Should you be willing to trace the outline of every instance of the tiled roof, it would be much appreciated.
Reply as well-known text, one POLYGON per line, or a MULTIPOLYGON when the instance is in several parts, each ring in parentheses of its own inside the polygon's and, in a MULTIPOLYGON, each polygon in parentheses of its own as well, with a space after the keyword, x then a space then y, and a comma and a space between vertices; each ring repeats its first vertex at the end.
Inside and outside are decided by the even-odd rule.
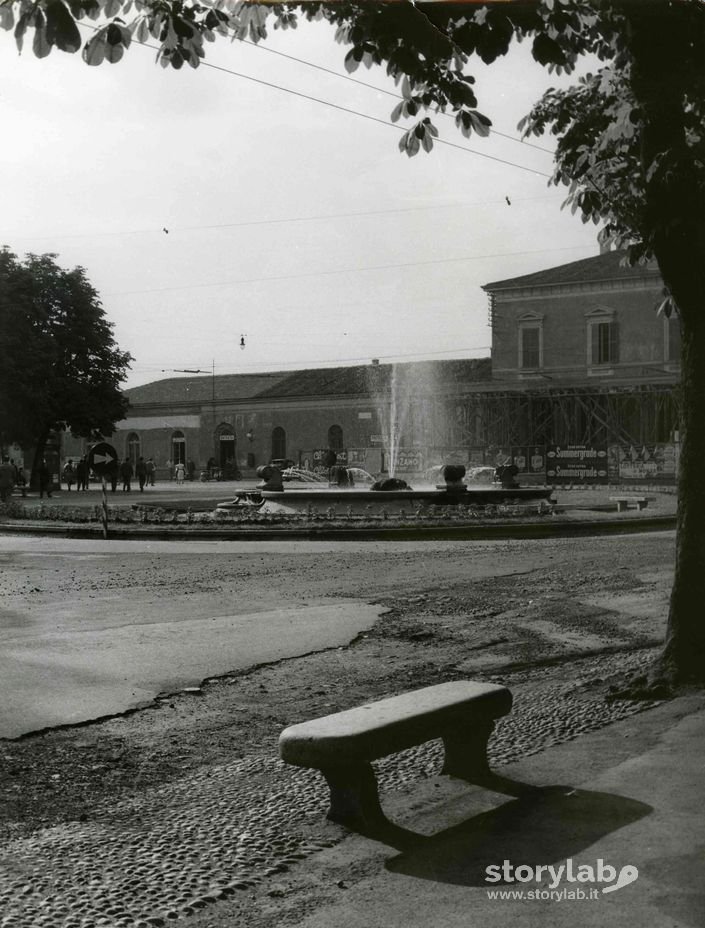
POLYGON ((525 287, 548 286, 575 283, 644 278, 659 280, 660 276, 655 262, 645 266, 626 266, 621 264, 625 251, 611 251, 601 254, 526 275, 493 282, 483 285, 482 289, 491 292, 510 289, 519 289, 525 287))
POLYGON ((388 388, 394 367, 404 379, 420 384, 433 378, 435 383, 476 382, 491 379, 491 370, 489 358, 440 361, 412 362, 394 365, 386 364, 304 370, 293 372, 289 378, 274 385, 260 394, 260 398, 362 394, 388 388))
POLYGON ((206 403, 212 400, 215 391, 215 400, 252 398, 290 375, 289 371, 253 374, 244 374, 210 375, 164 379, 126 390, 126 395, 132 405, 171 404, 182 402, 206 403))
MULTIPOLYGON (((212 399, 215 386, 215 400, 240 400, 364 394, 377 390, 387 390, 395 366, 390 364, 327 368, 245 375, 223 375, 165 379, 127 390, 126 394, 133 408, 144 405, 173 405, 181 403, 207 403, 212 399)), ((404 363, 396 365, 396 369, 405 382, 422 383, 431 379, 437 384, 448 384, 475 382, 489 382, 491 378, 491 363, 489 358, 404 363)))

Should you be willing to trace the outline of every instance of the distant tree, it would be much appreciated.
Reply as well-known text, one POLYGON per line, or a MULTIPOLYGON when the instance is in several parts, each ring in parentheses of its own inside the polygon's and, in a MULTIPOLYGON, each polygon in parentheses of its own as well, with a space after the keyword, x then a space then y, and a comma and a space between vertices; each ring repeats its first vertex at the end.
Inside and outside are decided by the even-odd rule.
POLYGON ((41 460, 50 431, 67 429, 77 436, 89 437, 97 433, 108 434, 125 414, 127 402, 120 389, 131 357, 117 348, 96 291, 89 282, 82 267, 66 270, 58 266, 53 255, 30 255, 22 262, 5 247, 0 253, 0 435, 3 445, 13 442, 36 448, 34 467, 41 460))
POLYGON ((484 3, 436 2, 256 4, 212 0, 49 0, 0 0, 0 25, 13 29, 20 48, 28 27, 34 28, 34 54, 45 56, 53 45, 73 53, 83 45, 76 22, 87 15, 99 24, 82 49, 87 64, 119 61, 133 39, 158 43, 158 61, 165 67, 199 66, 207 44, 219 35, 264 40, 270 23, 276 29, 295 28, 299 17, 324 19, 336 26, 336 40, 350 46, 344 58, 347 70, 382 64, 399 85, 402 97, 391 118, 415 120, 401 135, 399 148, 409 156, 433 149, 438 132, 428 111, 452 112, 463 135, 489 135, 492 121, 478 110, 473 78, 464 68, 475 54, 487 64, 506 54, 513 41, 530 41, 533 58, 553 72, 571 72, 584 55, 596 58, 597 72, 566 92, 551 91, 535 107, 524 125, 527 133, 551 132, 558 140, 554 182, 569 186, 568 201, 584 220, 602 224, 602 240, 627 246, 632 261, 655 257, 668 290, 660 309, 678 312, 682 332, 681 387, 682 427, 676 565, 665 650, 651 677, 669 682, 705 682, 705 622, 701 619, 705 588, 705 179, 705 4, 700 0, 488 0, 484 3))

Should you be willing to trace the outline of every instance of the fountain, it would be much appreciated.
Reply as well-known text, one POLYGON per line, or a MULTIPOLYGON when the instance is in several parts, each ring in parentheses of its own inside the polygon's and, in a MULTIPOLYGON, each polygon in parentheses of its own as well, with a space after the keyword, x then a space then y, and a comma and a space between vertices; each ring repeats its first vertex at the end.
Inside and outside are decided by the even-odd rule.
POLYGON ((495 483, 491 485, 474 484, 469 486, 464 480, 466 470, 464 465, 448 463, 438 467, 438 476, 444 482, 413 490, 397 473, 400 453, 413 397, 434 396, 436 392, 427 384, 420 386, 409 382, 410 369, 392 364, 388 379, 378 364, 373 364, 369 370, 370 393, 376 400, 379 426, 383 439, 387 468, 370 486, 361 486, 355 479, 355 469, 339 464, 333 451, 327 452, 328 486, 284 487, 281 470, 272 464, 258 468, 257 475, 261 480, 254 494, 246 493, 232 501, 220 504, 219 508, 232 508, 244 501, 263 500, 267 509, 292 512, 305 511, 317 506, 328 511, 340 505, 351 515, 384 511, 396 515, 415 514, 424 506, 484 506, 494 504, 528 502, 550 499, 552 488, 532 486, 521 487, 516 481, 517 468, 510 464, 495 472, 495 483))

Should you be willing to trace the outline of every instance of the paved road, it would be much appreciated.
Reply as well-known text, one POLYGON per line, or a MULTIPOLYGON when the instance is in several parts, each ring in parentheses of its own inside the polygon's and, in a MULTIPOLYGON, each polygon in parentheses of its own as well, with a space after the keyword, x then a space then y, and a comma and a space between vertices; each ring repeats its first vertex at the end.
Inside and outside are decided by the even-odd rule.
POLYGON ((148 703, 160 692, 171 692, 196 685, 205 678, 262 663, 343 645, 373 624, 381 609, 357 601, 316 598, 289 601, 263 596, 255 602, 231 590, 204 590, 192 581, 184 589, 180 560, 231 559, 234 546, 214 545, 202 546, 88 542, 0 537, 0 571, 3 577, 0 600, 0 628, 4 645, 0 654, 0 737, 14 737, 47 727, 99 718, 148 703), (129 579, 147 565, 150 575, 146 584, 141 577, 133 588, 129 579))

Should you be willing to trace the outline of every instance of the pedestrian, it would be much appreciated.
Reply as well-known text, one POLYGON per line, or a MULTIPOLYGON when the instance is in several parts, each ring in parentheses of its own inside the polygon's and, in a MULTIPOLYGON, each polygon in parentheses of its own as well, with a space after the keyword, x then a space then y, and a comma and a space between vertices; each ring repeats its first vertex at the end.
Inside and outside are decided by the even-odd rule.
POLYGON ((48 498, 51 498, 52 480, 52 475, 45 459, 42 460, 38 468, 38 477, 40 493, 40 498, 43 498, 45 491, 48 498))
POLYGON ((117 487, 119 472, 118 461, 114 458, 110 463, 107 470, 106 475, 107 480, 109 480, 111 487, 111 492, 114 493, 117 491, 117 487))
POLYGON ((76 477, 74 467, 71 459, 64 465, 63 472, 63 476, 65 481, 67 485, 67 491, 70 492, 72 484, 74 483, 76 477))
POLYGON ((88 490, 88 465, 85 456, 80 458, 80 459, 76 466, 76 471, 77 491, 88 490))
POLYGON ((2 456, 0 464, 0 502, 4 503, 8 500, 12 493, 15 483, 15 469, 8 456, 2 456))
POLYGON ((140 493, 144 491, 144 487, 147 479, 147 471, 146 464, 143 457, 140 456, 136 465, 135 472, 139 482, 140 493))
POLYGON ((123 492, 131 492, 131 481, 134 474, 134 470, 129 457, 126 457, 123 462, 120 468, 120 474, 123 484, 122 488, 123 492))
POLYGON ((185 475, 185 468, 184 463, 180 462, 175 465, 175 477, 177 484, 181 485, 184 481, 185 475))
POLYGON ((193 481, 195 472, 195 464, 193 460, 189 459, 186 466, 188 478, 189 481, 193 481))
POLYGON ((150 457, 147 461, 145 467, 146 467, 147 485, 154 487, 155 483, 155 474, 156 468, 152 458, 150 457))
POLYGON ((27 481, 23 466, 21 465, 17 467, 17 476, 16 483, 20 488, 22 497, 26 497, 27 493, 26 492, 27 481))

